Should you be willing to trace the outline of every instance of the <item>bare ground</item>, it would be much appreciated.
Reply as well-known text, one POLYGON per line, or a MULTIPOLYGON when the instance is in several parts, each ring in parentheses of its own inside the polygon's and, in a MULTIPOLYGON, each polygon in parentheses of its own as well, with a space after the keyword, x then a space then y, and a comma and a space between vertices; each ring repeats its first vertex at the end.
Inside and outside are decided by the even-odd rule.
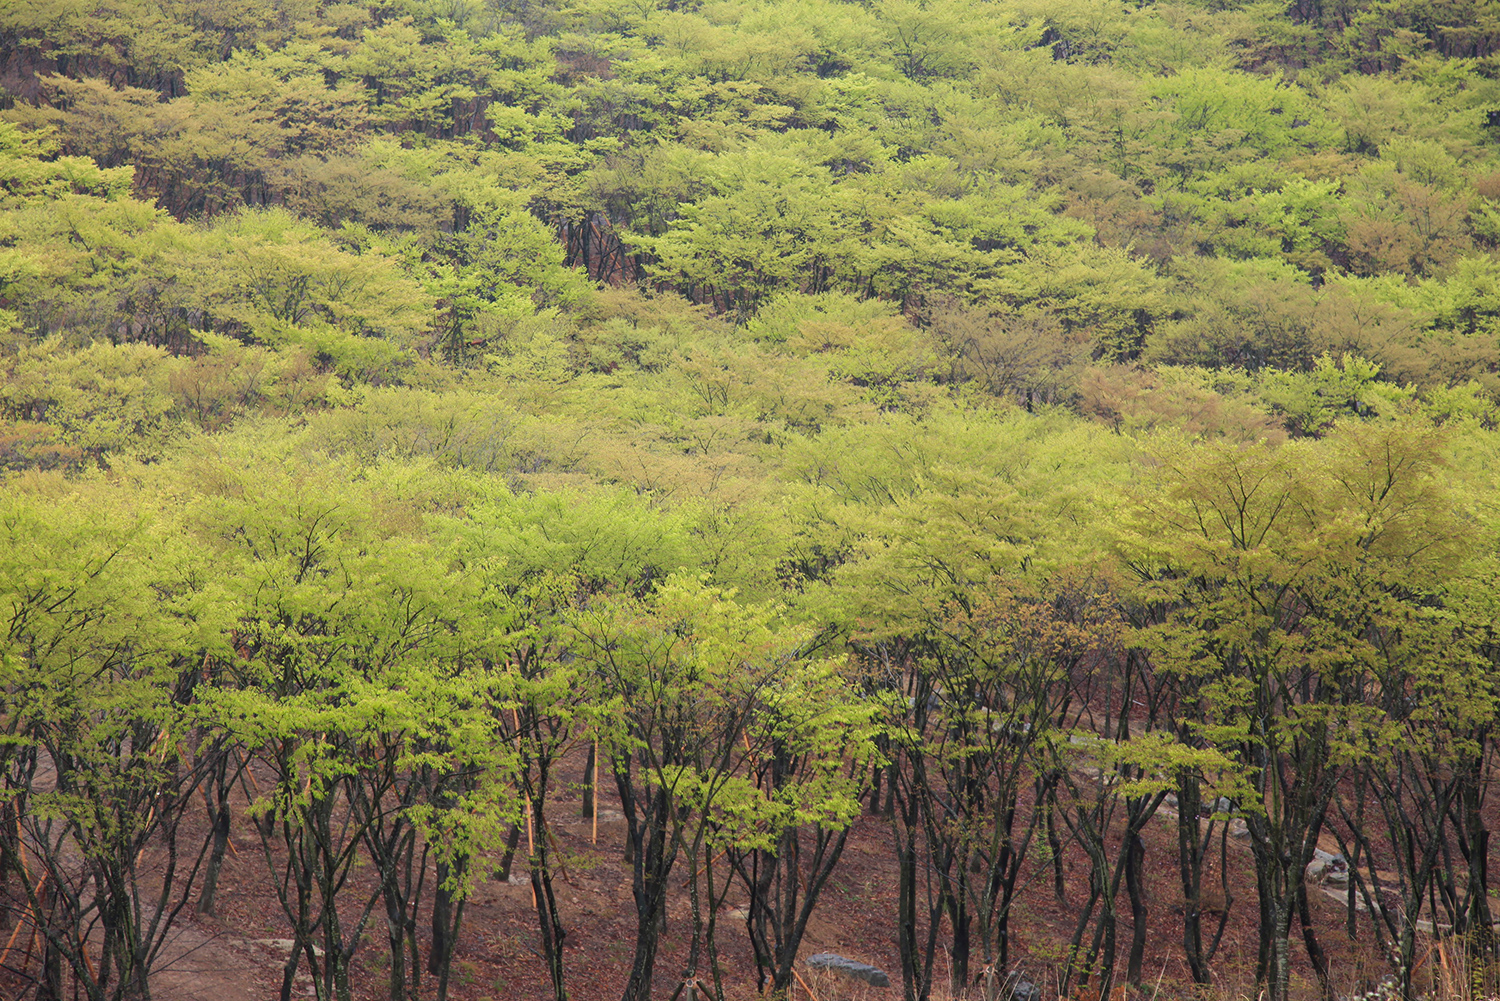
MULTIPOLYGON (((289 932, 268 881, 263 857, 250 824, 238 820, 221 879, 219 914, 209 918, 184 912, 152 985, 156 1001, 265 1001, 278 993, 289 932)), ((625 826, 606 787, 596 836, 573 791, 563 792, 550 807, 566 873, 556 880, 558 903, 567 932, 564 951, 570 996, 578 1001, 618 998, 629 970, 635 931, 629 869, 620 855, 625 826)), ((895 939, 895 881, 889 820, 868 814, 859 819, 839 867, 823 894, 800 953, 835 952, 888 970, 895 986, 883 990, 800 967, 795 997, 851 1001, 901 997, 895 939)), ((1253 998, 1256 950, 1254 882, 1248 850, 1242 843, 1231 849, 1230 918, 1214 967, 1216 982, 1208 990, 1191 984, 1181 950, 1182 897, 1177 875, 1175 819, 1164 811, 1145 830, 1148 926, 1144 996, 1253 998)), ((529 881, 486 881, 469 898, 450 994, 457 1001, 551 997, 541 957, 529 881)), ((1049 996, 1056 996, 1058 963, 1087 894, 1087 863, 1079 850, 1064 852, 1065 892, 1061 901, 1054 896, 1051 869, 1038 862, 1014 913, 1014 963, 1049 996)), ((1346 909, 1330 895, 1315 892, 1310 899, 1319 938, 1330 958, 1336 991, 1344 995, 1369 990, 1386 971, 1364 922, 1352 940, 1345 930, 1346 909)), ((756 998, 754 966, 740 918, 744 901, 731 894, 718 926, 727 997, 756 998)), ((680 982, 690 916, 685 891, 674 900, 657 969, 655 996, 669 998, 680 982)), ((357 993, 363 999, 386 998, 387 982, 383 926, 374 926, 353 962, 357 993)), ((0 998, 28 996, 19 942, 5 964, 16 970, 0 998)), ((1318 995, 1299 942, 1293 946, 1304 966, 1293 981, 1297 995, 1310 999, 1318 995)), ((947 957, 938 956, 938 997, 957 994, 961 985, 950 983, 947 957)), ((1121 971, 1132 929, 1122 892, 1119 937, 1121 971)), ((296 996, 313 996, 305 974, 298 979, 296 996)), ((1098 1001, 1086 990, 1075 993, 1071 1001, 1098 1001)), ((680 884, 687 872, 680 866, 673 879, 680 884)))

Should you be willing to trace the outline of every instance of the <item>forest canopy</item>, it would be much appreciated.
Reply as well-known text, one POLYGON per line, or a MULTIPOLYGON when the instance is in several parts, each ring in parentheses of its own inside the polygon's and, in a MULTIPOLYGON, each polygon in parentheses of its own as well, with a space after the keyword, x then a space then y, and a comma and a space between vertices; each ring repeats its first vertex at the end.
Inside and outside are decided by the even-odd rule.
MULTIPOLYGON (((625 999, 650 998, 667 874, 692 881, 694 915, 742 881, 758 985, 787 989, 802 936, 794 886, 824 883, 862 809, 889 817, 902 899, 900 970, 910 999, 928 996, 939 953, 990 998, 1014 958, 1009 920, 1028 870, 1075 851, 1091 874, 1076 933, 1053 964, 1060 990, 1140 983, 1146 900, 1132 841, 1170 797, 1180 821, 1184 970, 1206 985, 1215 955, 1197 807, 1223 802, 1248 839, 1259 904, 1256 979, 1287 1001, 1294 925, 1322 990, 1331 983, 1302 880, 1324 834, 1336 832, 1373 931, 1410 998, 1418 920, 1485 932, 1474 947, 1494 960, 1485 792, 1500 704, 1493 588, 1500 548, 1500 19, 1482 0, 862 0, 355 0, 44 0, 0 6, 0 801, 0 862, 46 946, 22 975, 37 997, 137 998, 185 904, 209 914, 241 774, 265 783, 249 813, 295 944, 282 994, 305 963, 322 998, 351 998, 351 958, 382 915, 392 1001, 446 992, 466 892, 525 825, 540 947, 557 1001, 567 985, 547 812, 560 761, 584 747, 621 799, 638 929, 625 999), (211 820, 187 868, 146 872, 142 854, 188 831, 202 801, 211 820), (357 862, 379 875, 368 897, 338 896, 357 862)), ((691 929, 693 971, 723 991, 712 920, 691 929)))

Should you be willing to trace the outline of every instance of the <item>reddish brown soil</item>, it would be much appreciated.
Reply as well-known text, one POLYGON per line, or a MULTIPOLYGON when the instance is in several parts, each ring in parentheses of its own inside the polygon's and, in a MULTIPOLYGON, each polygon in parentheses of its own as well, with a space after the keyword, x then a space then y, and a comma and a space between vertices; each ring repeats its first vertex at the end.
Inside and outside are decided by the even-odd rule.
MULTIPOLYGON (((222 874, 218 917, 185 916, 175 958, 154 982, 157 1001, 249 1001, 276 997, 285 952, 270 940, 289 937, 252 829, 240 820, 222 874)), ((570 996, 580 1001, 618 998, 628 973, 635 933, 629 869, 620 858, 624 826, 606 786, 596 844, 575 792, 563 792, 549 808, 567 867, 555 884, 566 931, 565 958, 570 996)), ((867 815, 859 820, 836 873, 823 895, 800 954, 831 950, 888 970, 895 986, 878 989, 798 968, 805 979, 794 998, 900 998, 899 966, 894 939, 895 884, 889 820, 867 815)), ((551 997, 541 957, 529 883, 487 880, 469 898, 450 994, 457 1001, 551 997)), ((1058 961, 1088 892, 1087 862, 1075 848, 1065 851, 1066 900, 1055 899, 1050 869, 1038 864, 1015 910, 1013 961, 1049 996, 1055 996, 1058 961)), ((1182 958, 1181 893, 1177 878, 1175 818, 1163 811, 1145 830, 1149 919, 1144 996, 1179 997, 1206 993, 1193 986, 1182 958)), ((1249 850, 1231 838, 1232 915, 1214 966, 1213 997, 1255 997, 1256 903, 1249 850)), ((1340 995, 1369 989, 1387 969, 1372 952, 1372 938, 1362 916, 1359 941, 1344 932, 1345 911, 1320 891, 1311 895, 1314 919, 1340 995)), ((719 942, 728 997, 735 1000, 756 997, 754 967, 742 924, 727 912, 720 919, 719 942)), ((669 998, 680 980, 689 920, 685 892, 672 906, 656 977, 656 997, 669 998)), ((359 998, 386 997, 384 925, 378 914, 354 963, 359 998)), ((1296 996, 1310 999, 1318 995, 1295 926, 1293 950, 1302 966, 1293 984, 1296 996)), ((1120 898, 1119 961, 1122 976, 1132 928, 1124 892, 1120 898)), ((950 996, 946 956, 939 956, 937 998, 950 996)), ((311 984, 302 977, 296 995, 311 996, 311 984)), ((20 996, 21 981, 12 980, 11 992, 0 997, 20 996)), ((731 894, 726 912, 744 902, 731 894)), ((673 878, 679 883, 688 874, 680 865, 673 878)))

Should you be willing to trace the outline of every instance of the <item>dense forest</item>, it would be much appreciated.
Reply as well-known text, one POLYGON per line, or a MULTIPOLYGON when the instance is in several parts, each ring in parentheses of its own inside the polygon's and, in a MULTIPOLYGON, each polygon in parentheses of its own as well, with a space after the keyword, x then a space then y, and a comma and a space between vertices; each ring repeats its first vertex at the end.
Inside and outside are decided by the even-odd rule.
POLYGON ((1500 8, 1482 0, 1143 0, 28 0, 0 5, 0 869, 8 899, 0 975, 7 998, 146 999, 175 928, 213 914, 226 856, 258 865, 290 946, 280 997, 308 970, 318 999, 449 997, 468 895, 502 866, 529 876, 543 978, 514 996, 570 996, 566 843, 550 835, 563 786, 618 808, 626 831, 604 863, 628 873, 635 937, 615 991, 624 1000, 782 996, 799 988, 802 939, 856 824, 882 825, 897 906, 890 923, 905 998, 1008 996, 1028 899, 1068 900, 1072 935, 1023 956, 1058 995, 1081 1001, 1150 995, 1142 832, 1170 824, 1179 967, 1155 992, 1213 998, 1229 913, 1252 916, 1252 979, 1269 1001, 1347 990, 1324 946, 1349 936, 1389 964, 1384 997, 1475 997, 1495 986, 1491 774, 1500 746, 1500 8), (1342 924, 1315 920, 1308 872, 1334 843, 1347 885, 1342 924), (1439 983, 1435 939, 1467 969, 1439 983), (1230 901, 1230 868, 1246 872, 1255 898, 1230 901), (720 959, 729 941, 748 942, 748 971, 720 959), (682 892, 691 915, 664 928, 669 895, 682 892), (377 989, 355 975, 383 952, 377 989), (668 943, 687 965, 659 970, 668 943))

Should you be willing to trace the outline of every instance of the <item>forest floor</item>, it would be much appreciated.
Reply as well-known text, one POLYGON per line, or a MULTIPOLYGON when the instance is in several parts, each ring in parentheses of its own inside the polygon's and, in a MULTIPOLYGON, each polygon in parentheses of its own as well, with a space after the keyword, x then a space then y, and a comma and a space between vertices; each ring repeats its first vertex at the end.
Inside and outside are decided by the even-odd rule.
MULTIPOLYGON (((276 996, 287 949, 285 922, 266 878, 264 858, 247 824, 240 823, 221 878, 218 916, 192 916, 183 921, 166 968, 154 980, 157 1001, 259 1001, 276 996)), ((629 972, 635 931, 629 868, 621 856, 625 825, 607 785, 603 785, 598 826, 582 813, 576 784, 567 784, 549 809, 567 870, 555 881, 559 907, 567 933, 564 954, 570 996, 580 1001, 617 999, 629 972)), ((794 997, 844 1001, 900 997, 899 964, 895 940, 896 884, 888 819, 862 815, 812 918, 800 955, 833 952, 880 967, 891 975, 892 988, 875 988, 800 965, 794 997)), ((1162 809, 1144 831, 1148 917, 1142 996, 1255 998, 1256 900, 1248 845, 1230 838, 1230 916, 1213 968, 1216 981, 1210 988, 1194 987, 1182 957, 1182 896, 1177 874, 1175 816, 1162 809)), ((522 876, 524 844, 511 881, 484 880, 469 897, 449 990, 455 1001, 549 997, 550 989, 541 957, 529 881, 522 876)), ((1088 892, 1088 865, 1080 850, 1064 850, 1064 898, 1056 898, 1051 867, 1039 859, 1015 909, 1012 964, 1051 998, 1057 995, 1056 971, 1088 892)), ((1310 895, 1313 918, 1340 995, 1368 991, 1385 972, 1365 925, 1353 941, 1345 934, 1345 908, 1324 892, 1310 895)), ((731 892, 719 922, 719 945, 729 999, 757 997, 754 964, 740 919, 744 902, 731 892)), ((669 998, 681 979, 690 914, 687 893, 681 889, 672 902, 655 980, 656 995, 669 998)), ((387 957, 382 926, 367 937, 354 962, 359 997, 385 997, 387 957)), ((952 983, 945 954, 937 957, 935 998, 958 996, 961 985, 952 983)), ((1304 967, 1294 979, 1294 995, 1311 998, 1318 994, 1299 942, 1293 948, 1304 967)), ((1124 894, 1120 900, 1119 961, 1122 972, 1132 930, 1124 894)), ((311 982, 299 976, 296 997, 312 996, 311 982)), ((1217 893, 1221 883, 1216 869, 1205 880, 1217 893)), ((1214 912, 1204 924, 1209 935, 1219 923, 1214 912)), ((687 874, 680 864, 673 878, 680 885, 687 874)), ((563 779, 582 779, 564 770, 563 779)))
MULTIPOLYGON (((285 919, 268 878, 264 855, 249 823, 237 817, 220 881, 217 915, 202 916, 185 907, 153 982, 154 1001, 266 1001, 277 996, 290 943, 285 919)), ((625 825, 608 785, 602 783, 599 822, 583 814, 578 790, 583 754, 564 763, 562 793, 548 806, 564 867, 554 885, 566 935, 564 953, 569 995, 577 1001, 612 1001, 619 996, 630 971, 635 929, 629 865, 622 860, 625 825)), ((799 955, 834 952, 887 970, 894 986, 878 989, 800 964, 793 998, 821 1001, 870 1001, 901 996, 895 929, 896 885, 889 819, 866 814, 858 819, 842 859, 819 900, 799 955)), ((1212 965, 1216 982, 1209 987, 1194 986, 1182 957, 1182 893, 1177 876, 1176 817, 1163 808, 1144 830, 1148 918, 1141 998, 1193 997, 1232 1000, 1255 997, 1256 899, 1248 844, 1229 838, 1231 914, 1212 965)), ((540 949, 529 880, 524 877, 524 841, 509 881, 483 880, 468 899, 450 985, 453 1001, 551 997, 540 949)), ((1037 857, 1013 913, 1012 964, 1048 998, 1057 997, 1057 970, 1088 894, 1088 861, 1076 847, 1063 852, 1064 896, 1056 897, 1052 866, 1037 857)), ((1357 940, 1346 935, 1344 906, 1326 893, 1312 893, 1309 900, 1320 943, 1328 954, 1335 991, 1341 995, 1368 992, 1385 972, 1363 917, 1357 940)), ((742 923, 744 900, 732 890, 720 915, 718 940, 727 998, 737 1001, 757 997, 755 967, 742 923)), ((677 887, 656 969, 655 997, 670 998, 681 980, 691 918, 681 863, 672 877, 677 887)), ((356 996, 371 1001, 388 997, 383 917, 377 909, 353 965, 356 996)), ((963 986, 952 982, 946 953, 936 958, 934 999, 958 997, 963 986)), ((1293 951, 1302 966, 1293 980, 1294 996, 1311 999, 1318 993, 1299 941, 1293 951)), ((1132 933, 1129 908, 1122 891, 1118 935, 1120 981, 1132 933)), ((1223 908, 1217 866, 1206 877, 1210 904, 1223 908)), ((293 997, 314 996, 304 963, 293 997)), ((1218 911, 1206 915, 1205 936, 1214 934, 1218 911)), ((1119 987, 1111 1001, 1127 1001, 1130 990, 1119 987)), ((1070 998, 1085 1001, 1095 996, 1076 988, 1070 998)), ((354 881, 368 880, 368 871, 356 871, 354 881)), ((18 966, 19 945, 8 966, 18 966)))

